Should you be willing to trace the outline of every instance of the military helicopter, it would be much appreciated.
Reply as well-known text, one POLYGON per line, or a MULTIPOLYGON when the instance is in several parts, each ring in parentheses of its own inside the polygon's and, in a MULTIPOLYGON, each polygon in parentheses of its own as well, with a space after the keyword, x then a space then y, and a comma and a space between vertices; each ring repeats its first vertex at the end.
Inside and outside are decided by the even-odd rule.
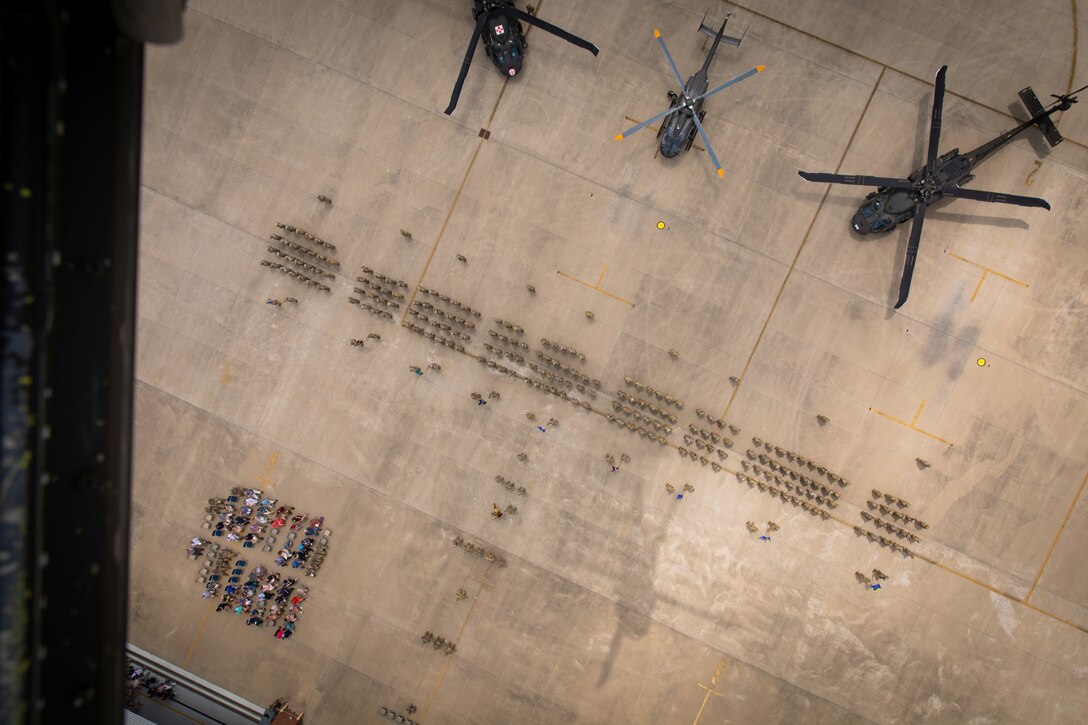
POLYGON ((600 49, 587 41, 515 7, 510 0, 474 0, 473 17, 476 23, 465 57, 445 114, 450 115, 456 107, 462 88, 479 41, 483 37, 485 51, 502 74, 512 78, 521 72, 524 55, 528 45, 521 22, 523 20, 590 52, 596 57, 600 49), (482 36, 486 26, 487 34, 482 36))
POLYGON ((868 194, 852 220, 852 229, 859 234, 889 232, 897 226, 913 218, 896 310, 907 301, 918 250, 921 231, 927 207, 943 196, 1050 209, 1049 203, 1045 199, 961 188, 976 177, 971 172, 976 165, 1032 126, 1037 126, 1052 148, 1063 139, 1050 118, 1055 112, 1068 110, 1077 100, 1075 94, 1085 90, 1088 86, 1066 95, 1052 96, 1057 101, 1045 110, 1030 86, 1019 91, 1021 101, 1030 116, 1029 120, 970 151, 961 154, 958 148, 942 155, 938 154, 947 66, 941 66, 936 75, 926 164, 912 172, 906 179, 803 172, 798 173, 807 181, 878 187, 876 191, 868 194))
POLYGON ((724 172, 701 122, 705 115, 704 105, 705 99, 763 70, 765 66, 760 65, 713 89, 708 92, 708 70, 722 41, 738 47, 743 39, 724 35, 726 26, 733 13, 728 13, 720 28, 717 32, 705 25, 705 15, 698 31, 715 38, 702 67, 684 83, 659 30, 655 28, 654 34, 670 67, 682 89, 680 94, 670 90, 666 93, 670 101, 670 108, 615 136, 615 140, 620 140, 660 119, 665 118, 658 132, 661 155, 671 158, 690 148, 697 132, 701 137, 719 176, 723 176, 724 172))

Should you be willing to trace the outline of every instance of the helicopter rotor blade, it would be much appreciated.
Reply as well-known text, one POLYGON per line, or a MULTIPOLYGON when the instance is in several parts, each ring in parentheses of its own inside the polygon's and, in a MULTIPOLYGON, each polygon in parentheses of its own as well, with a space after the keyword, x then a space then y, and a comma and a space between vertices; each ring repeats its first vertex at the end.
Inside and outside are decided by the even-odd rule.
POLYGON ((724 172, 707 134, 699 119, 698 114, 693 114, 692 118, 709 154, 718 176, 723 178, 724 172))
POLYGON ((939 154, 940 131, 941 131, 945 85, 945 78, 948 66, 944 65, 937 72, 935 79, 933 98, 933 104, 926 162, 927 174, 932 174, 939 154))
POLYGON ((668 63, 681 89, 685 89, 685 83, 677 68, 661 34, 661 33, 656 27, 654 30, 654 36, 657 40, 668 63))
POLYGON ((807 181, 813 182, 834 183, 849 185, 871 186, 901 189, 913 189, 912 185, 908 180, 883 177, 861 176, 799 171, 799 175, 807 181))
POLYGON ((679 110, 675 107, 670 107, 670 108, 645 120, 633 127, 615 136, 615 140, 620 140, 663 118, 679 110))
POLYGON ((456 106, 472 60, 477 48, 482 31, 487 18, 486 13, 481 13, 478 19, 463 61, 463 64, 453 90, 449 104, 443 113, 450 116, 456 107, 456 106))
POLYGON ((510 5, 505 10, 516 17, 544 30, 590 52, 596 57, 600 50, 593 44, 559 27, 538 18, 510 5))
POLYGON ((696 97, 693 101, 704 99, 717 93, 764 70, 766 66, 760 65, 755 68, 748 71, 735 78, 724 83, 696 97))
POLYGON ((918 251, 921 233, 927 206, 924 202, 916 205, 906 252, 905 265, 901 281, 898 300, 894 307, 898 310, 906 301, 909 293, 918 251))
POLYGON ((957 187, 949 187, 941 190, 944 196, 969 199, 986 202, 1001 203, 1030 207, 1045 208, 1048 212, 1051 208, 1048 202, 1043 198, 1022 196, 957 187))

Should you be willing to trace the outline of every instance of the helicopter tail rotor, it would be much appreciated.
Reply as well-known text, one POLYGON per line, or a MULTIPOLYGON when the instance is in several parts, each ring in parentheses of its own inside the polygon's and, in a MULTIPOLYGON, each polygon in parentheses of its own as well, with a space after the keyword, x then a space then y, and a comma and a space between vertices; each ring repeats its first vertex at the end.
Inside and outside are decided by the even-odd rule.
MULTIPOLYGON (((1063 137, 1051 120, 1049 115, 1044 109, 1033 89, 1029 86, 1018 92, 1021 102, 1050 146, 1054 147, 1063 141, 1063 137)), ((1077 102, 1074 97, 1069 102, 1077 102)))
MULTIPOLYGON (((713 40, 717 37, 718 31, 705 23, 708 11, 700 23, 699 32, 713 40)), ((730 45, 739 47, 747 31, 747 27, 740 38, 727 35, 723 33, 720 41, 730 45)), ((727 13, 727 20, 733 17, 735 13, 727 13)))
POLYGON ((1062 110, 1068 110, 1068 107, 1078 101, 1076 95, 1085 90, 1088 89, 1088 84, 1074 91, 1060 95, 1051 94, 1051 97, 1057 99, 1057 102, 1063 106, 1062 110))

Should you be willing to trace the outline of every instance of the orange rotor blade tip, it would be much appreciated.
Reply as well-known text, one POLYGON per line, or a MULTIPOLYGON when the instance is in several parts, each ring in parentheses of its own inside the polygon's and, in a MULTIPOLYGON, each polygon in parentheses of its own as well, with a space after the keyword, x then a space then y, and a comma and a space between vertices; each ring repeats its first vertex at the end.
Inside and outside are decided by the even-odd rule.
POLYGON ((623 134, 619 134, 614 137, 614 140, 621 140, 624 138, 623 134))
POLYGON ((659 29, 655 28, 654 31, 654 37, 656 38, 660 38, 661 36, 659 29))
POLYGON ((723 169, 720 168, 716 170, 719 177, 724 177, 724 173, 723 169))
POLYGON ((756 71, 758 72, 762 72, 765 68, 765 65, 760 65, 756 67, 756 71))

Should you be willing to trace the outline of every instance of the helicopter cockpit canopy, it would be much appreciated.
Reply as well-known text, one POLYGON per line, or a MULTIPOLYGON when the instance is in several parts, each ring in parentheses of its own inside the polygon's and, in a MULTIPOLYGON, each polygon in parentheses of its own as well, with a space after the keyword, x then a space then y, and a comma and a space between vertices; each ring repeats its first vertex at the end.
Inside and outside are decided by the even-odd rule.
POLYGON ((893 224, 892 218, 885 213, 884 204, 880 198, 876 198, 860 207, 852 220, 852 227, 856 233, 864 234, 881 231, 893 224))
POLYGON ((507 75, 514 76, 521 70, 523 57, 521 45, 516 39, 506 18, 501 16, 488 25, 490 55, 497 66, 507 75))

